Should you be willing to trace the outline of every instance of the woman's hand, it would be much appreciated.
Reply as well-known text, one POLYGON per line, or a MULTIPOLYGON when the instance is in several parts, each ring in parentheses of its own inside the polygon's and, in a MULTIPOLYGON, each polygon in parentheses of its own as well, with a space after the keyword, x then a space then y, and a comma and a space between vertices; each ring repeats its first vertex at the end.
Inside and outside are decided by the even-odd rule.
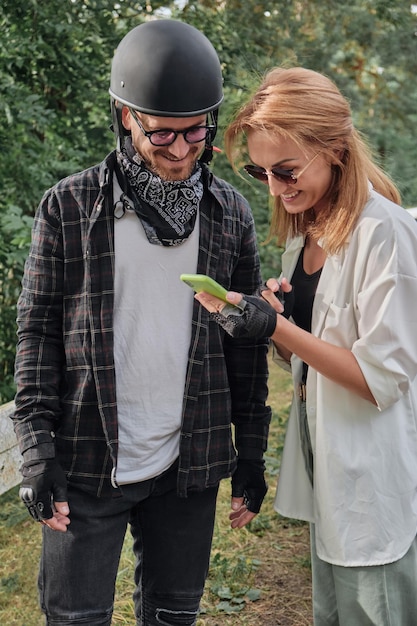
POLYGON ((276 311, 288 319, 291 316, 294 304, 294 296, 293 287, 285 277, 279 280, 275 278, 271 278, 264 283, 260 289, 261 296, 274 307, 276 311))

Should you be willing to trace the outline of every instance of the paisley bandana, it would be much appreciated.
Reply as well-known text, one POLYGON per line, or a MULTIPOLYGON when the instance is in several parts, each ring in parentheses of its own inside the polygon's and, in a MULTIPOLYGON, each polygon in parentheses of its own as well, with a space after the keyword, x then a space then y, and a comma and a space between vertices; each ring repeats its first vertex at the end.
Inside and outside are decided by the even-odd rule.
POLYGON ((198 208, 203 195, 202 170, 198 162, 190 178, 180 181, 165 181, 148 169, 133 147, 129 137, 117 155, 117 160, 130 189, 124 190, 132 201, 136 212, 143 226, 149 242, 153 244, 167 246, 178 246, 187 239, 194 229, 198 208))

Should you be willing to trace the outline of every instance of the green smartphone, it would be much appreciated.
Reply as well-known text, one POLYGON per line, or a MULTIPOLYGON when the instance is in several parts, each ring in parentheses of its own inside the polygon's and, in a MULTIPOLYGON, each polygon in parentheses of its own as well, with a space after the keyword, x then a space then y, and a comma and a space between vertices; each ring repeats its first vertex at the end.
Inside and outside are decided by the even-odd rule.
POLYGON ((180 279, 192 288, 196 292, 206 292, 217 297, 226 302, 227 302, 226 298, 227 290, 214 280, 210 277, 202 274, 181 274, 180 279))

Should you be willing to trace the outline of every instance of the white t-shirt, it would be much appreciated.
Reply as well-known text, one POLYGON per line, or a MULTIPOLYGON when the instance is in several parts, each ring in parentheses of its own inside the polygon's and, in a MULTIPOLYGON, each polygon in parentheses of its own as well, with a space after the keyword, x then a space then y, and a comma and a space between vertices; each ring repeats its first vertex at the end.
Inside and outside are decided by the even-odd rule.
POLYGON ((141 222, 133 210, 128 210, 121 219, 115 219, 115 293, 114 316, 114 350, 118 415, 119 445, 116 479, 119 484, 138 482, 157 476, 168 468, 178 456, 184 388, 191 332, 193 291, 179 279, 181 273, 195 273, 197 265, 199 234, 199 222, 198 217, 192 234, 183 244, 173 247, 165 247, 149 243, 141 222))

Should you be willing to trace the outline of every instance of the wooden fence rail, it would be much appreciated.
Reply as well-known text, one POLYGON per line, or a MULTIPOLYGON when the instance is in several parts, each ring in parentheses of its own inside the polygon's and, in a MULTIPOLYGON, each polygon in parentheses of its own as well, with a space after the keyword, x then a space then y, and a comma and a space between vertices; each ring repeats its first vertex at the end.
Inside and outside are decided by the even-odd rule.
POLYGON ((19 467, 22 461, 13 429, 13 425, 10 416, 14 410, 14 401, 0 406, 0 495, 4 493, 21 482, 21 478, 19 467))

